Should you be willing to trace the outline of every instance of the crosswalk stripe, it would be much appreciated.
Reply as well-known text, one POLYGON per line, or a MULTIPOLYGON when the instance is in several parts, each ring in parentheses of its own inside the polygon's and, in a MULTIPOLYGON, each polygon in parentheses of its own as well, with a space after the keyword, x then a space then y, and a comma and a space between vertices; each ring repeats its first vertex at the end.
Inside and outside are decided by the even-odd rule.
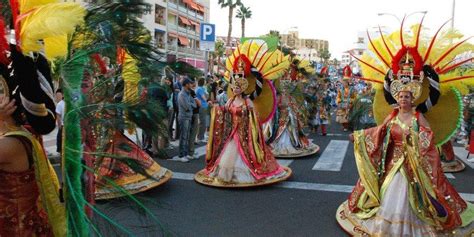
POLYGON ((332 133, 327 133, 326 136, 349 136, 346 134, 332 133))
POLYGON ((311 170, 330 171, 340 171, 349 145, 349 141, 345 140, 331 140, 314 166, 311 170))
POLYGON ((449 173, 445 173, 445 176, 449 179, 455 179, 455 176, 453 174, 449 173))
POLYGON ((467 165, 473 169, 474 169, 474 163, 470 162, 467 161, 468 151, 463 147, 453 147, 454 151, 456 156, 460 159, 467 165))

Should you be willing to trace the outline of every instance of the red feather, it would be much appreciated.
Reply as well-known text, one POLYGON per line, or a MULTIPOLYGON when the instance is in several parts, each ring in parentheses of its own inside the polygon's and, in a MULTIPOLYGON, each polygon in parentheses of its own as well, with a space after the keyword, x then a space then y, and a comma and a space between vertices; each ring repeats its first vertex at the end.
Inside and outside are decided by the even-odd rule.
POLYGON ((433 65, 434 68, 439 62, 440 62, 450 53, 459 46, 471 38, 473 38, 471 37, 473 36, 469 37, 453 46, 440 57, 433 65))
POLYGON ((383 73, 380 69, 378 69, 364 61, 358 58, 351 53, 349 53, 350 55, 360 62, 368 66, 374 70, 380 73, 380 74, 385 75, 384 71, 383 73))
POLYGON ((419 40, 422 27, 423 22, 426 15, 427 14, 424 14, 420 23, 420 24, 417 34, 415 48, 418 49, 419 44, 419 40))
POLYGON ((428 58, 432 48, 436 39, 438 34, 445 25, 450 21, 451 21, 451 19, 447 21, 441 26, 433 37, 428 48, 427 52, 426 52, 424 57, 423 58, 423 64, 425 64, 425 63, 428 58))
POLYGON ((5 28, 5 24, 3 19, 4 18, 0 17, 0 62, 3 64, 7 65, 9 64, 9 60, 5 53, 9 50, 9 45, 6 36, 5 28))
POLYGON ((249 59, 248 59, 246 55, 240 54, 235 60, 233 64, 233 68, 234 72, 237 72, 239 68, 239 62, 242 61, 244 62, 244 74, 245 76, 250 75, 251 63, 249 59))
POLYGON ((92 57, 98 65, 100 70, 102 74, 106 74, 107 72, 107 67, 99 54, 95 53, 97 54, 93 54, 92 57))
POLYGON ((413 57, 414 63, 414 67, 413 71, 415 75, 418 75, 422 69, 423 63, 423 61, 416 48, 411 47, 407 47, 403 46, 397 53, 392 61, 392 70, 394 74, 398 73, 399 69, 399 64, 403 57, 404 56, 408 53, 413 57))
POLYGON ((403 28, 404 22, 406 18, 406 15, 405 15, 401 23, 400 32, 400 36, 401 46, 404 47, 405 47, 403 37, 403 28))
POLYGON ((21 24, 20 22, 17 22, 17 20, 19 13, 19 5, 17 0, 10 0, 10 4, 13 21, 14 22, 15 38, 17 43, 17 47, 19 51, 20 50, 19 45, 20 40, 21 24))
MULTIPOLYGON (((463 64, 473 60, 474 58, 474 57, 470 57, 472 58, 467 59, 453 65, 446 68, 446 66, 450 63, 448 63, 439 70, 436 70, 438 74, 443 74, 449 71, 454 69, 463 64)), ((450 64, 452 62, 451 60, 450 64)))
POLYGON ((258 57, 258 53, 259 53, 264 44, 261 44, 258 49, 253 60, 252 61, 252 66, 254 64, 257 57, 258 57))
POLYGON ((269 56, 259 69, 259 71, 261 71, 271 57, 276 51, 272 51, 274 52, 271 52, 270 56, 269 56))
POLYGON ((449 79, 447 79, 441 82, 441 83, 445 83, 454 81, 461 80, 469 78, 474 78, 474 76, 460 76, 462 77, 457 77, 449 79))
POLYGON ((267 53, 268 52, 268 48, 262 55, 259 60, 257 64, 254 65, 258 66, 259 65, 261 61, 267 53))
POLYGON ((251 44, 253 43, 253 40, 250 40, 248 49, 247 54, 247 56, 250 55, 251 44))
POLYGON ((389 65, 381 55, 379 51, 377 50, 372 41, 369 33, 367 29, 367 35, 370 43, 374 50, 378 56, 380 60, 382 60, 387 67, 391 67, 389 65))
POLYGON ((386 42, 383 34, 382 33, 380 25, 379 27, 379 32, 385 47, 386 47, 387 50, 390 55, 392 60, 393 60, 393 56, 394 57, 386 42))
POLYGON ((381 84, 383 84, 383 82, 373 79, 361 77, 359 77, 356 79, 367 81, 376 83, 381 84))

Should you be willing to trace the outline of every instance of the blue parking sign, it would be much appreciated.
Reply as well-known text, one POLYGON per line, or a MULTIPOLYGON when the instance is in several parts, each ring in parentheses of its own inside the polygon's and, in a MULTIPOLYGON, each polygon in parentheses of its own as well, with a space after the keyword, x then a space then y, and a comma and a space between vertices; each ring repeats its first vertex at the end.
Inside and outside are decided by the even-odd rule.
POLYGON ((207 51, 214 51, 215 49, 215 38, 216 40, 215 33, 215 25, 213 24, 205 23, 201 23, 200 26, 200 50, 207 51))
POLYGON ((215 40, 215 24, 203 23, 201 23, 200 26, 200 41, 214 42, 215 40))

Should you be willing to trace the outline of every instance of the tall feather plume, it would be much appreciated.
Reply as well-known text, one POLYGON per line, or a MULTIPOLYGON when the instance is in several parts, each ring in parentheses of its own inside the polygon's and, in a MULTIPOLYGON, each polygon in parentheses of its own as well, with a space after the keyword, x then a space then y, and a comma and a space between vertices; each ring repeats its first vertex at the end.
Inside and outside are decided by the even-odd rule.
MULTIPOLYGON (((28 54, 31 52, 38 52, 44 47, 40 41, 43 40, 43 44, 50 44, 46 46, 50 52, 55 52, 51 55, 58 56, 65 56, 66 52, 64 48, 60 49, 57 47, 63 47, 68 44, 66 35, 72 34, 76 26, 83 23, 83 19, 85 15, 85 10, 81 5, 74 3, 52 3, 35 8, 24 14, 19 17, 21 24, 20 38, 22 50, 24 54, 28 54)), ((53 58, 47 58, 51 60, 53 58)))
MULTIPOLYGON (((63 85, 67 106, 65 125, 67 131, 65 141, 65 166, 66 196, 68 205, 69 234, 76 236, 91 236, 91 231, 100 236, 102 231, 97 223, 97 218, 109 223, 121 234, 131 235, 132 233, 127 227, 115 221, 105 213, 86 200, 81 177, 84 172, 90 173, 96 171, 92 168, 81 163, 83 158, 80 120, 86 120, 101 127, 100 139, 94 142, 101 144, 107 144, 111 135, 106 133, 109 129, 116 130, 126 129, 131 123, 151 132, 164 133, 165 127, 156 121, 162 121, 166 115, 157 104, 147 100, 143 96, 133 97, 128 101, 114 100, 123 96, 124 90, 119 86, 122 76, 122 67, 127 60, 123 55, 127 55, 134 60, 134 75, 138 76, 138 82, 133 90, 140 86, 147 87, 153 77, 159 75, 158 71, 162 66, 149 66, 159 62, 161 56, 150 43, 150 36, 138 19, 138 15, 143 13, 148 6, 141 1, 133 0, 131 1, 122 1, 92 6, 86 14, 84 23, 73 34, 69 43, 67 58, 60 67, 64 78, 63 85), (90 61, 95 55, 99 55, 108 57, 114 70, 100 76, 86 95, 81 92, 81 85, 86 84, 85 75, 103 74, 99 64, 90 61), (130 122, 125 122, 121 116, 117 116, 117 110, 127 114, 130 122), (95 216, 94 220, 84 211, 86 206, 91 209, 95 216), (85 104, 84 98, 94 97, 94 103, 85 104)), ((113 154, 103 154, 96 152, 91 155, 113 159, 117 162, 122 162, 138 173, 148 177, 141 164, 129 157, 117 156, 113 154)), ((120 192, 139 207, 144 213, 163 229, 157 217, 152 213, 135 197, 109 179, 108 183, 120 192)), ((121 150, 128 147, 119 145, 121 150)))

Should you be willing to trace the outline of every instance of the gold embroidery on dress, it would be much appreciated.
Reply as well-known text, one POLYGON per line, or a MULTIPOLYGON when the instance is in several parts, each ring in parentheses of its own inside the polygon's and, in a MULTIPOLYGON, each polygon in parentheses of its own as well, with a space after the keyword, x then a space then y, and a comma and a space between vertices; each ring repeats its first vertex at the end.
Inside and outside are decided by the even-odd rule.
POLYGON ((428 132, 424 131, 421 131, 419 135, 420 142, 423 149, 427 149, 429 147, 430 143, 429 136, 428 132))
POLYGON ((371 153, 375 150, 375 145, 371 136, 369 135, 365 137, 365 141, 367 149, 368 152, 371 153))

